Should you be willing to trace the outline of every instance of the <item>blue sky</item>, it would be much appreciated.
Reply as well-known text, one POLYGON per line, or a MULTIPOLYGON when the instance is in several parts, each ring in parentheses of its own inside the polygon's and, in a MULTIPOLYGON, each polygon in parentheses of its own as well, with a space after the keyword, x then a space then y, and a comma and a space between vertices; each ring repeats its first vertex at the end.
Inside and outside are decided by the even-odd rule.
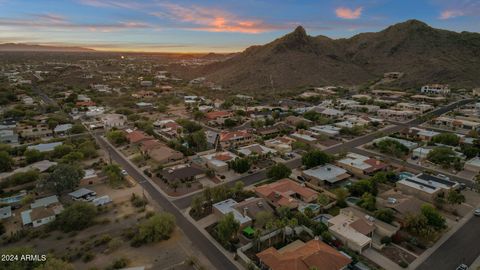
POLYGON ((480 0, 240 0, 169 0, 33 0, 0 0, 0 43, 11 42, 57 45, 82 46, 103 50, 179 52, 227 52, 238 51, 255 44, 263 44, 291 31, 298 25, 303 25, 310 35, 323 35, 335 38, 349 37, 361 32, 378 31, 392 24, 411 19, 422 20, 434 27, 457 31, 480 32, 480 0))

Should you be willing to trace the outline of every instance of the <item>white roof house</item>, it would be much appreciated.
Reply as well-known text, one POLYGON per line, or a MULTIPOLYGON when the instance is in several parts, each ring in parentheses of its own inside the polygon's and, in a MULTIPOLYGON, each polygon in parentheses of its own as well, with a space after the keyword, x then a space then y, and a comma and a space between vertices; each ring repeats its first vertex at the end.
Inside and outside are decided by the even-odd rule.
POLYGON ((72 124, 60 124, 62 125, 58 125, 54 128, 54 132, 56 133, 60 133, 69 131, 72 127, 72 124))
POLYGON ((411 150, 417 147, 418 145, 417 143, 410 141, 402 139, 392 137, 388 136, 384 137, 378 138, 374 140, 373 139, 373 143, 377 143, 386 140, 391 140, 396 141, 403 145, 409 149, 411 150))
POLYGON ((34 149, 39 151, 43 153, 44 152, 48 152, 53 151, 55 147, 63 144, 63 142, 55 142, 51 143, 48 143, 33 145, 27 147, 27 149, 34 149))
POLYGON ((213 204, 213 208, 217 211, 223 215, 227 215, 229 213, 233 213, 235 220, 239 222, 241 226, 250 223, 252 220, 249 216, 239 212, 238 210, 233 207, 238 204, 235 200, 231 199, 226 199, 228 200, 223 201, 213 204))
POLYGON ((307 177, 307 178, 311 178, 320 181, 329 182, 327 183, 333 184, 348 178, 350 176, 345 169, 336 166, 331 164, 324 164, 326 165, 316 167, 303 171, 303 175, 307 177))
POLYGON ((308 128, 311 130, 318 133, 328 136, 333 137, 339 135, 341 128, 330 125, 323 125, 319 126, 315 126, 308 128))
POLYGON ((259 144, 253 144, 251 145, 245 146, 240 148, 237 150, 238 152, 247 156, 254 154, 264 155, 267 154, 274 154, 278 152, 275 150, 259 144))

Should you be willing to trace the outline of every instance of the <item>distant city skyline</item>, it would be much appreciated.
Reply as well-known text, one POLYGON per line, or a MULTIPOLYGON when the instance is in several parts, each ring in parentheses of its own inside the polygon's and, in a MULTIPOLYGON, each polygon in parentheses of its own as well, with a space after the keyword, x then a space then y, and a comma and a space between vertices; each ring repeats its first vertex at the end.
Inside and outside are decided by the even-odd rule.
POLYGON ((390 25, 411 19, 417 19, 425 22, 433 27, 457 31, 480 32, 480 1, 472 0, 403 0, 364 0, 360 1, 346 0, 247 0, 240 1, 230 0, 219 1, 205 0, 201 1, 187 0, 166 1, 162 0, 129 1, 125 0, 69 0, 65 1, 43 0, 0 0, 0 43, 23 43, 62 46, 79 46, 99 50, 120 51, 171 52, 233 52, 240 51, 251 45, 266 43, 293 30, 298 25, 304 26, 310 35, 323 35, 333 38, 349 37, 362 32, 378 31, 390 25))

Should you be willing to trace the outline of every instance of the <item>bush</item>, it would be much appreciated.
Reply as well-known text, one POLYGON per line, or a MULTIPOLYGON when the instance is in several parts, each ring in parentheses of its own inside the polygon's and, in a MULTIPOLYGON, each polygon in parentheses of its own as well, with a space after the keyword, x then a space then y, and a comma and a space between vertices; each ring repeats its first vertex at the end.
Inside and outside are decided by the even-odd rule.
POLYGON ((132 242, 132 246, 139 246, 146 243, 150 243, 168 239, 174 231, 175 227, 175 218, 172 214, 168 213, 159 213, 161 214, 156 214, 151 217, 138 225, 137 230, 132 242))
POLYGON ((146 199, 139 196, 134 193, 133 192, 130 200, 133 206, 137 208, 144 207, 147 205, 148 201, 146 199))
POLYGON ((95 206, 89 203, 85 202, 76 202, 71 205, 67 207, 64 211, 59 214, 54 223, 54 227, 55 227, 65 232, 76 231, 82 230, 88 227, 94 223, 94 219, 97 214, 97 210, 95 206))

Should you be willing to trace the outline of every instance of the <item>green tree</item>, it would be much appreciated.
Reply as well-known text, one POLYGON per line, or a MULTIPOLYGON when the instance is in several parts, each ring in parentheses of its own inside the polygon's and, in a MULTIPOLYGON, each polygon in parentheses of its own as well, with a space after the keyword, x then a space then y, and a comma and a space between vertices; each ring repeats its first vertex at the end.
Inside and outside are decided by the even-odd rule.
POLYGON ((333 193, 334 193, 336 197, 337 205, 340 207, 346 207, 346 199, 349 194, 348 190, 342 187, 334 190, 333 193))
POLYGON ((405 146, 399 142, 391 139, 386 139, 379 142, 375 143, 375 147, 378 148, 381 153, 389 154, 399 158, 403 157, 409 153, 409 149, 405 146))
POLYGON ((357 204, 358 205, 363 208, 369 211, 375 211, 376 209, 376 200, 375 196, 367 192, 363 194, 360 200, 357 204))
POLYGON ((84 155, 81 153, 83 152, 73 151, 62 157, 60 161, 63 163, 72 164, 78 163, 80 161, 84 159, 84 155))
POLYGON ((255 216, 255 226, 258 228, 265 228, 265 226, 269 223, 273 222, 275 218, 274 217, 272 213, 267 211, 259 211, 255 216))
POLYGON ((385 208, 384 209, 380 209, 376 210, 374 214, 376 218, 389 224, 393 222, 395 217, 394 218, 394 214, 393 210, 385 208))
POLYGON ((251 163, 249 159, 247 158, 236 158, 236 159, 230 162, 229 163, 230 168, 234 170, 236 172, 241 174, 246 172, 250 169, 251 165, 251 163))
POLYGON ((460 161, 455 152, 451 148, 447 147, 437 147, 435 148, 434 148, 428 153, 427 158, 430 161, 443 167, 448 168, 460 161))
POLYGON ((203 130, 198 130, 186 136, 186 140, 189 146, 189 147, 193 148, 198 152, 203 151, 207 149, 207 141, 205 133, 203 130))
POLYGON ((28 164, 34 163, 35 162, 40 161, 44 159, 44 153, 43 153, 36 149, 27 149, 24 153, 25 159, 28 164))
POLYGON ((465 202, 466 200, 464 195, 459 191, 451 189, 448 193, 447 196, 447 201, 448 203, 453 205, 456 204, 461 204, 465 202))
POLYGON ((290 177, 291 172, 292 172, 290 168, 288 168, 285 164, 281 163, 277 163, 268 169, 267 173, 267 177, 273 179, 273 180, 277 180, 290 177))
POLYGON ((233 213, 228 213, 228 214, 221 218, 216 227, 216 231, 218 238, 219 242, 224 246, 226 247, 230 247, 230 243, 236 238, 240 226, 239 222, 235 219, 233 213))
POLYGON ((61 145, 59 145, 54 148, 52 155, 53 158, 61 158, 66 155, 73 151, 73 147, 71 145, 63 144, 61 145))
POLYGON ((85 141, 78 146, 78 151, 82 153, 85 158, 93 158, 98 156, 97 150, 95 146, 94 142, 89 141, 85 141))
POLYGON ((107 139, 112 143, 117 146, 123 144, 127 142, 127 138, 124 132, 120 130, 111 130, 106 133, 106 135, 107 139))
POLYGON ((151 243, 169 239, 175 228, 175 217, 171 214, 166 212, 162 212, 164 213, 155 214, 146 220, 139 224, 137 228, 137 232, 133 240, 133 245, 140 245, 146 243, 151 243))
POLYGON ((80 123, 75 123, 74 125, 73 123, 71 130, 70 128, 70 133, 73 134, 80 134, 86 132, 86 130, 84 126, 80 123))
POLYGON ((68 164, 60 164, 55 167, 53 171, 46 179, 46 187, 51 190, 55 192, 59 195, 65 191, 70 191, 77 187, 80 181, 84 176, 84 171, 80 168, 76 166, 68 164))
POLYGON ((311 150, 302 156, 302 163, 307 169, 328 163, 333 161, 333 157, 326 153, 322 151, 318 150, 311 150))
POLYGON ((193 114, 193 116, 195 120, 200 120, 204 118, 205 116, 206 115, 202 112, 197 110, 197 112, 196 110, 193 114))
POLYGON ((4 151, 0 151, 0 172, 3 172, 10 171, 12 167, 13 163, 13 161, 8 152, 4 151))
POLYGON ((460 137, 453 133, 443 133, 436 135, 432 138, 432 142, 440 144, 454 146, 458 146, 460 142, 460 137))
POLYGON ((436 229, 441 229, 445 228, 446 224, 445 218, 431 205, 429 204, 424 204, 421 208, 421 214, 427 218, 428 224, 429 225, 436 229))
POLYGON ((374 195, 376 195, 378 192, 377 186, 376 182, 371 179, 363 179, 354 183, 348 187, 348 188, 350 192, 353 196, 361 196, 365 193, 370 193, 374 195))
POLYGON ((55 220, 54 225, 57 228, 63 231, 63 232, 78 231, 82 230, 94 224, 94 219, 97 214, 97 208, 93 204, 86 202, 74 202, 74 203, 65 208, 65 210, 61 212, 55 220))
POLYGON ((120 186, 125 182, 124 177, 121 172, 122 170, 118 165, 114 164, 108 164, 110 165, 106 165, 103 169, 104 174, 106 175, 110 186, 116 188, 120 186))

